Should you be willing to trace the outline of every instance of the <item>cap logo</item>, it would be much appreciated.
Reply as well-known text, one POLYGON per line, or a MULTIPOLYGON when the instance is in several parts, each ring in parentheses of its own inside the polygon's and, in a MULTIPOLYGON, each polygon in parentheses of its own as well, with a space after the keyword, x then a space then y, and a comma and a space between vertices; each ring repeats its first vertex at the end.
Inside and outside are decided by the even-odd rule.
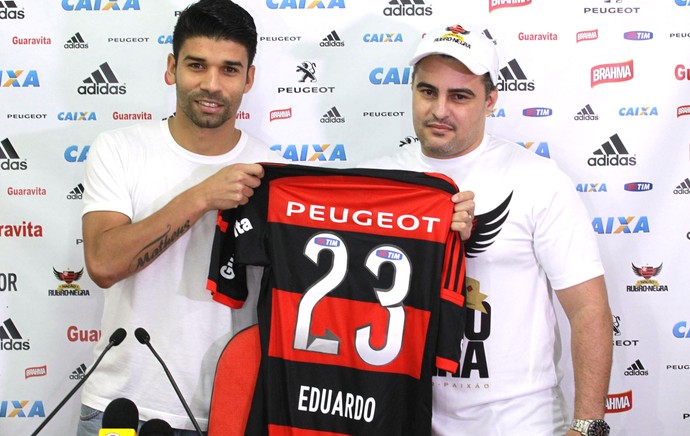
POLYGON ((471 45, 465 41, 462 35, 468 35, 470 32, 466 30, 460 25, 453 25, 444 29, 450 33, 446 33, 439 37, 434 39, 434 42, 443 42, 441 41, 453 42, 466 47, 470 50, 471 45))

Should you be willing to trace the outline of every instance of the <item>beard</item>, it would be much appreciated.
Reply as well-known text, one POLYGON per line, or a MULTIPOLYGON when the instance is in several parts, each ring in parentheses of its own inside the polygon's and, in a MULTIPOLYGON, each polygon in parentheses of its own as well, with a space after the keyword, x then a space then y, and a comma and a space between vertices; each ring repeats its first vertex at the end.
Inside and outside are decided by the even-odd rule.
POLYGON ((178 97, 179 104, 182 111, 190 120, 194 124, 198 127, 203 128, 217 128, 221 126, 233 116, 231 101, 227 98, 223 98, 220 94, 211 94, 207 92, 200 91, 186 94, 178 97), (201 112, 196 106, 196 101, 206 99, 221 102, 223 110, 215 114, 209 114, 201 112))

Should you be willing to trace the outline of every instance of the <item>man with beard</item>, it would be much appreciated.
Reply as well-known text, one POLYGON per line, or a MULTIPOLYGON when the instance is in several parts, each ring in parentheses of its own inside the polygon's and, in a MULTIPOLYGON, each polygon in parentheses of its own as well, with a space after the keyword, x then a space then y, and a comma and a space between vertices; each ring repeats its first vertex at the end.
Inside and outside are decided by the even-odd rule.
MULTIPOLYGON (((235 127, 235 118, 243 96, 254 84, 257 32, 251 15, 230 0, 201 0, 182 11, 173 33, 173 52, 167 59, 166 82, 176 85, 176 115, 164 121, 152 121, 101 133, 92 144, 86 169, 83 220, 84 253, 88 273, 96 284, 105 289, 101 340, 94 349, 99 356, 113 331, 122 326, 131 334, 140 326, 148 331, 156 350, 163 356, 200 427, 206 429, 215 367, 220 354, 233 332, 255 322, 252 303, 243 311, 233 311, 213 301, 205 287, 217 210, 245 205, 264 174, 261 166, 252 162, 281 160, 267 146, 235 127)), ((125 397, 137 404, 141 422, 154 418, 165 419, 180 434, 196 434, 194 427, 156 359, 132 337, 112 349, 83 388, 79 436, 98 435, 104 410, 113 399, 125 397)), ((260 271, 248 273, 258 281, 260 271)))
POLYGON ((538 156, 516 144, 486 133, 485 123, 497 100, 498 56, 495 43, 478 30, 456 24, 426 32, 410 64, 414 66, 412 89, 413 123, 421 147, 405 147, 396 154, 369 162, 361 166, 440 172, 452 178, 461 190, 470 189, 476 194, 476 214, 470 239, 466 242, 467 264, 469 315, 460 368, 457 374, 440 373, 433 381, 433 433, 441 435, 607 435, 609 426, 603 421, 612 359, 612 319, 596 240, 586 211, 569 178, 551 160, 538 156), (575 390, 574 412, 567 411, 559 385, 561 374, 557 366, 561 346, 553 300, 558 299, 570 323, 575 390))

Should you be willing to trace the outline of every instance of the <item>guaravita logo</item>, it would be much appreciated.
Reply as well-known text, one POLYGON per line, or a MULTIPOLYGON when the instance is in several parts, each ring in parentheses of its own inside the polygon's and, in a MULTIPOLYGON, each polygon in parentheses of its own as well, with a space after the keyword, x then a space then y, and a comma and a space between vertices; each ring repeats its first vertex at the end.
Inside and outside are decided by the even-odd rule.
POLYGON ((0 143, 0 169, 5 170, 26 170, 28 166, 26 160, 22 160, 19 156, 14 147, 8 138, 4 138, 0 143))
POLYGON ((499 91, 534 91, 536 85, 532 82, 529 82, 527 77, 522 68, 515 58, 514 60, 509 61, 507 65, 499 70, 499 78, 497 86, 499 91))
POLYGON ((610 137, 608 141, 602 144, 600 149, 598 149, 593 152, 594 156, 589 158, 587 162, 589 166, 636 166, 636 156, 630 156, 628 151, 621 140, 617 133, 610 137))
POLYGON ((30 344, 28 340, 24 340, 11 318, 7 318, 0 327, 0 351, 15 351, 30 350, 30 344))
POLYGON ((335 106, 334 106, 324 114, 320 120, 321 123, 345 123, 345 118, 343 117, 335 106))
POLYGON ((106 62, 101 64, 98 69, 93 71, 90 76, 83 80, 86 85, 82 85, 78 87, 78 93, 81 95, 123 95, 127 93, 125 84, 120 85, 118 80, 108 63, 106 62))
POLYGON ((70 38, 66 42, 63 47, 66 49, 88 49, 88 44, 83 38, 79 31, 70 38))
POLYGON ((598 115, 594 113, 594 112, 590 104, 588 104, 583 108, 574 116, 574 120, 582 121, 587 120, 598 120, 598 115))
POLYGON ((383 14, 386 16, 431 16, 433 13, 432 7, 425 4, 424 0, 390 0, 387 7, 383 8, 383 14))
POLYGON ((320 43, 320 47, 344 47, 345 44, 335 30, 331 31, 326 37, 324 37, 320 43))
POLYGON ((19 9, 15 1, 7 0, 9 1, 0 1, 0 19, 24 19, 25 15, 23 9, 19 9))

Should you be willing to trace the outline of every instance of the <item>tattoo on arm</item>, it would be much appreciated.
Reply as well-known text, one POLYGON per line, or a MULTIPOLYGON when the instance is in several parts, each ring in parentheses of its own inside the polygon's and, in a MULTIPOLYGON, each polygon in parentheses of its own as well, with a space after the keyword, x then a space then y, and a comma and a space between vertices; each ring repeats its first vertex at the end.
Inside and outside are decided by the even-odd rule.
POLYGON ((154 260, 188 230, 191 226, 189 219, 180 227, 173 231, 171 226, 169 224, 166 231, 148 244, 137 254, 135 263, 133 266, 133 271, 138 271, 144 268, 154 260))

